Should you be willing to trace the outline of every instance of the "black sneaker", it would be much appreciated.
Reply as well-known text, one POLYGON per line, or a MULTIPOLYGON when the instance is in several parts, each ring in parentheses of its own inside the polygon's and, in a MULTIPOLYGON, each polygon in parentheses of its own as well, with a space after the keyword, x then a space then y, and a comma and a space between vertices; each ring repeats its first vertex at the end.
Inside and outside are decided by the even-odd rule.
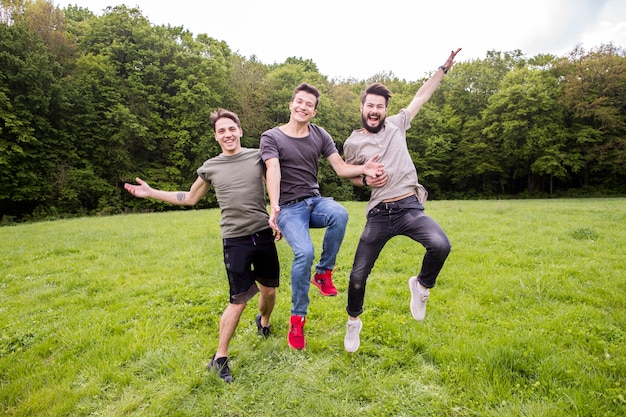
POLYGON ((234 379, 230 371, 228 364, 228 357, 222 357, 215 360, 215 354, 208 364, 207 366, 207 370, 217 372, 220 378, 224 380, 226 383, 230 383, 234 381, 234 379))
POLYGON ((270 335, 271 331, 271 326, 264 327, 261 323, 261 315, 260 313, 256 315, 255 320, 257 326, 258 332, 258 334, 267 338, 270 335))

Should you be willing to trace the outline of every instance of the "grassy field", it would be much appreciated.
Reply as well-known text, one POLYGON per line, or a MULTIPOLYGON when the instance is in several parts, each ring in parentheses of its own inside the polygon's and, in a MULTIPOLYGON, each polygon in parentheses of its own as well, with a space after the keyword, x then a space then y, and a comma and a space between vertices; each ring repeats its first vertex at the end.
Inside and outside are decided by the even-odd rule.
MULTIPOLYGON (((339 297, 322 298, 312 286, 305 351, 292 351, 286 342, 291 296, 288 276, 292 253, 284 240, 278 243, 283 275, 273 319, 273 336, 266 340, 255 334, 256 297, 245 311, 231 346, 231 368, 236 380, 229 386, 203 367, 216 349, 218 321, 229 297, 221 253, 217 210, 190 211, 77 219, 0 227, 0 411, 5 416, 320 416, 626 416, 626 199, 586 199, 580 200, 472 201, 432 201, 426 211, 444 227, 454 247, 429 301, 426 320, 420 324, 410 317, 407 278, 417 273, 424 250, 405 237, 397 237, 386 246, 368 282, 360 350, 350 355, 343 348, 347 283, 352 258, 364 221, 364 203, 344 203, 351 216, 335 273, 339 297)), ((323 230, 312 231, 319 249, 323 230)))

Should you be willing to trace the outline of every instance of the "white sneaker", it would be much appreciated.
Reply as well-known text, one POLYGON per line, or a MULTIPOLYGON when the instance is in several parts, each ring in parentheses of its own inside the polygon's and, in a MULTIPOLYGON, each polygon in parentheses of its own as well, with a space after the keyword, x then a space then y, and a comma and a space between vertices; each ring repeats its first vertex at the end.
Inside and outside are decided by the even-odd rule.
POLYGON ((424 320, 426 311, 426 303, 429 296, 429 290, 424 288, 419 284, 416 276, 409 278, 408 283, 411 292, 411 296, 410 309, 413 316, 415 320, 420 321, 424 320))
POLYGON ((347 352, 352 353, 359 349, 360 343, 360 339, 359 334, 362 328, 362 323, 359 317, 357 320, 350 320, 349 318, 346 327, 346 334, 344 340, 344 346, 347 352))

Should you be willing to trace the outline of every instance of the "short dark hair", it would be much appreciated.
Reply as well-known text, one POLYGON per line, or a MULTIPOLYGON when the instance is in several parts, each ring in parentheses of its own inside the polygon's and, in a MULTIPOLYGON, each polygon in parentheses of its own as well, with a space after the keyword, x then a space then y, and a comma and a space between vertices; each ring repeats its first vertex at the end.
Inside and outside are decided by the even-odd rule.
POLYGON ((215 125, 217 121, 221 118, 228 118, 234 121, 239 128, 241 128, 241 124, 239 118, 237 114, 231 111, 221 108, 214 111, 210 114, 210 119, 213 129, 215 129, 215 125))
POLYGON ((384 97, 386 102, 386 107, 388 106, 390 98, 392 97, 392 93, 386 86, 381 83, 373 83, 368 86, 361 96, 361 103, 364 104, 368 94, 378 95, 384 97))
POLYGON ((320 93, 318 89, 314 86, 310 84, 303 82, 296 87, 292 95, 291 101, 293 102, 297 93, 301 91, 304 91, 313 95, 316 97, 315 108, 316 109, 319 102, 320 97, 320 93))

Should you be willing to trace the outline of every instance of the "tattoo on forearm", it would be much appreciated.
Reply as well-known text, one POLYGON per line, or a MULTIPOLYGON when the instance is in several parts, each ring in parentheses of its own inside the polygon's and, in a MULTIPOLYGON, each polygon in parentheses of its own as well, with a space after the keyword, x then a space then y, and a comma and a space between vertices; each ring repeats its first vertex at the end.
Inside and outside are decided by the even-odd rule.
POLYGON ((185 197, 186 196, 184 192, 178 192, 177 195, 177 200, 180 201, 184 201, 185 197))

